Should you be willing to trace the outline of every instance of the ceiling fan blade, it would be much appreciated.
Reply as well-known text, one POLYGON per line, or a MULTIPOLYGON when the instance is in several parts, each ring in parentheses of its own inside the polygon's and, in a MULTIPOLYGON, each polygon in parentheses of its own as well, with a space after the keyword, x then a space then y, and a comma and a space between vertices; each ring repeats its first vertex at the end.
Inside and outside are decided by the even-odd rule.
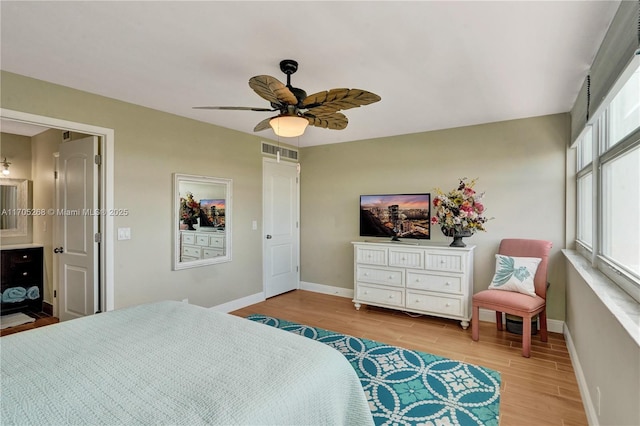
POLYGON ((315 115, 323 114, 362 106, 377 102, 381 100, 380 96, 368 91, 357 89, 338 88, 313 94, 304 99, 303 103, 303 107, 313 111, 315 115))
POLYGON ((272 118, 274 118, 275 117, 270 117, 263 120, 256 125, 253 131, 256 132, 262 131, 267 129, 271 128, 270 124, 269 123, 272 118))
POLYGON ((199 106, 191 108, 195 109, 218 110, 240 110, 261 111, 277 111, 278 109, 263 108, 257 107, 242 107, 222 106, 199 106))
POLYGON ((260 96, 273 104, 280 105, 284 104, 289 105, 295 105, 299 102, 297 99, 287 86, 275 78, 267 75, 253 76, 249 81, 249 86, 260 96))
POLYGON ((341 130, 346 128, 348 124, 348 119, 344 114, 340 113, 335 113, 322 116, 315 116, 310 113, 303 113, 304 117, 308 120, 310 125, 317 127, 326 128, 336 130, 341 130))

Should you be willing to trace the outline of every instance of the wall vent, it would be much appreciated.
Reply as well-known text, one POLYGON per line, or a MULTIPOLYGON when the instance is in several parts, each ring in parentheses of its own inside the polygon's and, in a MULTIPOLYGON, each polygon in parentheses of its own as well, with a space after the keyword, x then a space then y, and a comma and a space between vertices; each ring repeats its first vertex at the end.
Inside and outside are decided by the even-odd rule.
POLYGON ((275 145, 269 144, 265 142, 262 142, 262 153, 271 156, 276 156, 278 151, 280 151, 280 158, 285 159, 296 161, 298 160, 298 151, 296 150, 286 148, 275 145))

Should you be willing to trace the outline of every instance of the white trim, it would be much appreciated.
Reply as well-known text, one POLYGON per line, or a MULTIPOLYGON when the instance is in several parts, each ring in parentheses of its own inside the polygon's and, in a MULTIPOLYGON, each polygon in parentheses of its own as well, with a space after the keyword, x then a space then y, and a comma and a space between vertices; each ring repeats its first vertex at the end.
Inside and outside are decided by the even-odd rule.
POLYGON ((341 297, 349 298, 353 298, 354 294, 353 289, 347 289, 347 288, 331 286, 327 285, 308 282, 300 281, 300 289, 314 292, 319 293, 333 295, 341 297))
POLYGON ((570 357, 576 377, 582 400, 589 425, 594 426, 599 426, 599 421, 596 409, 594 406, 589 392, 587 383, 581 365, 579 361, 577 352, 572 340, 572 339, 569 329, 565 326, 563 332, 570 357))
MULTIPOLYGON (((564 330, 565 326, 564 321, 552 319, 547 319, 547 330, 550 332, 558 333, 562 334, 564 330)), ((480 321, 490 322, 495 323, 495 311, 483 309, 480 309, 479 317, 480 321)))
MULTIPOLYGON (((101 179, 103 183, 101 193, 101 207, 107 211, 114 208, 114 146, 115 142, 113 129, 96 126, 12 110, 0 108, 0 117, 34 125, 73 131, 102 137, 101 153, 102 157, 101 179)), ((114 266, 115 262, 114 255, 114 216, 103 214, 100 218, 103 237, 100 257, 102 282, 104 282, 102 304, 105 311, 113 310, 115 306, 114 297, 115 293, 114 274, 114 266)))
POLYGON ((266 300, 264 292, 258 293, 218 305, 214 306, 208 309, 220 312, 228 313, 254 304, 262 302, 266 300))

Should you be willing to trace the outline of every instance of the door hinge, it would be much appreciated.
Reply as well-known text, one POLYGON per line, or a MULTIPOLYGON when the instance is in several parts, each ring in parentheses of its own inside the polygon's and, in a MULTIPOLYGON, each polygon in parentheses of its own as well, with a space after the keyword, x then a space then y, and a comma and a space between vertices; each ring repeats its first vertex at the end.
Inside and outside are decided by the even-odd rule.
POLYGON ((94 237, 94 241, 97 243, 101 243, 102 242, 101 233, 95 233, 94 237))
POLYGON ((299 224, 297 220, 296 223, 296 228, 299 228, 299 224))
POLYGON ((296 177, 296 184, 299 183, 299 179, 300 178, 296 177))
POLYGON ((54 179, 58 179, 58 171, 54 171, 54 179))
POLYGON ((57 290, 54 290, 53 292, 53 296, 54 298, 57 297, 57 290))
POLYGON ((95 159, 94 160, 96 165, 100 166, 101 164, 101 155, 95 155, 95 159))
POLYGON ((299 266, 296 266, 296 272, 299 272, 299 266))

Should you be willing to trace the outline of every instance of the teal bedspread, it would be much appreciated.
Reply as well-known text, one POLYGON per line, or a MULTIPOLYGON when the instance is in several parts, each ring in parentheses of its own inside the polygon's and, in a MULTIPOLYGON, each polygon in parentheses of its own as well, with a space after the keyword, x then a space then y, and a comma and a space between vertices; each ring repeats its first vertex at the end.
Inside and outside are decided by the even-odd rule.
POLYGON ((275 424, 373 425, 368 403, 355 371, 340 353, 322 343, 238 317, 179 302, 162 302, 122 309, 10 335, 0 339, 1 379, 1 425, 22 424, 62 425, 67 424, 108 424, 112 425, 159 424, 275 424))

